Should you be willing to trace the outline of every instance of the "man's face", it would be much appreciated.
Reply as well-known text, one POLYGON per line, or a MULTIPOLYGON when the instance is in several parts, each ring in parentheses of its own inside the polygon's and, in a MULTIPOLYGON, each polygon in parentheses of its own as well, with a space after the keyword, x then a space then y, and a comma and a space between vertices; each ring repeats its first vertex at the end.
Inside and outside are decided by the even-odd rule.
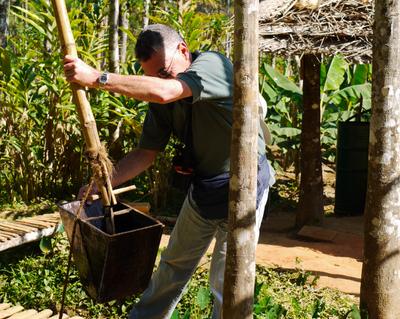
POLYGON ((179 44, 175 50, 171 49, 164 52, 157 52, 152 55, 150 59, 144 62, 142 60, 141 65, 144 71, 144 74, 148 76, 152 76, 166 79, 171 78, 176 78, 177 74, 185 71, 190 65, 189 53, 187 49, 186 45, 179 44))

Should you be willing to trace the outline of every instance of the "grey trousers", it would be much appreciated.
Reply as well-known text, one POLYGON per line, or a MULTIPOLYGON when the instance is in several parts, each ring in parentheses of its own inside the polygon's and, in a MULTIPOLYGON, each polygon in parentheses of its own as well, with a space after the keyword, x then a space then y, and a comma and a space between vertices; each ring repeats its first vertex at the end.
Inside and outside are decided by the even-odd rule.
MULTIPOLYGON (((211 292, 214 296, 214 304, 212 318, 217 319, 221 318, 224 273, 226 253, 227 219, 212 220, 201 217, 192 207, 187 197, 184 202, 175 226, 171 234, 168 245, 162 254, 158 269, 153 275, 149 285, 129 315, 129 319, 166 319, 170 318, 200 260, 207 250, 214 236, 216 241, 211 260, 209 279, 211 292)), ((256 218, 255 237, 258 241, 259 230, 268 196, 268 187, 264 193, 256 212, 256 218)))

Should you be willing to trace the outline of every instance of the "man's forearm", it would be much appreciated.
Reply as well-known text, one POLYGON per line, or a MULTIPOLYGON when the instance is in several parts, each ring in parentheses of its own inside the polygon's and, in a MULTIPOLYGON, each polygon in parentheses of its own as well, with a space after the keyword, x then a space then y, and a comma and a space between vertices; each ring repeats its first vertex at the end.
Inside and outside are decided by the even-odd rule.
POLYGON ((113 176, 112 180, 113 188, 133 178, 138 175, 151 166, 155 159, 158 153, 156 150, 136 149, 127 154, 123 159, 118 162, 115 169, 116 172, 113 176))
MULTIPOLYGON (((120 75, 113 73, 108 75, 108 79, 107 83, 103 84, 102 88, 112 92, 119 93, 139 100, 161 104, 164 104, 188 97, 192 95, 191 89, 185 82, 175 78, 165 79, 153 76, 120 75)), ((101 72, 88 65, 81 60, 67 55, 64 59, 64 70, 68 81, 92 88, 98 88, 100 85, 99 80, 101 72)))
POLYGON ((123 75, 112 73, 114 74, 109 74, 109 79, 107 84, 102 87, 103 89, 137 99, 138 100, 163 104, 168 103, 186 96, 185 92, 184 83, 175 79, 161 79, 156 77, 129 75, 123 75))

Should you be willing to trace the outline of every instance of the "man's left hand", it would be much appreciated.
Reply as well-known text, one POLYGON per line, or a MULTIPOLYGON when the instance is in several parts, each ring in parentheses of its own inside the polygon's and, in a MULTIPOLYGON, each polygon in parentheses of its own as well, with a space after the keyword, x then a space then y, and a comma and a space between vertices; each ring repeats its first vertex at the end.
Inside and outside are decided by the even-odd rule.
POLYGON ((91 88, 98 87, 98 79, 101 73, 95 69, 88 65, 78 58, 75 58, 67 54, 64 58, 64 72, 66 77, 69 82, 76 83, 82 86, 91 88))

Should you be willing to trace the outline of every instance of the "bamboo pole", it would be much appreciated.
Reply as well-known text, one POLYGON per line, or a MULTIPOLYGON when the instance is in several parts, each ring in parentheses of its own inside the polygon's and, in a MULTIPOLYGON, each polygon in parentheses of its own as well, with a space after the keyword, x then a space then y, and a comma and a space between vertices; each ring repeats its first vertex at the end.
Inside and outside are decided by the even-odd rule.
MULTIPOLYGON (((77 107, 78 115, 83 132, 86 145, 86 155, 90 162, 97 186, 101 194, 102 201, 104 206, 116 205, 116 200, 110 181, 110 168, 107 164, 107 156, 101 144, 99 137, 95 120, 88 100, 84 88, 75 83, 71 83, 71 87, 73 94, 74 101, 77 107)), ((75 57, 78 57, 76 46, 70 24, 66 7, 64 0, 52 0, 56 20, 63 54, 75 57)))

